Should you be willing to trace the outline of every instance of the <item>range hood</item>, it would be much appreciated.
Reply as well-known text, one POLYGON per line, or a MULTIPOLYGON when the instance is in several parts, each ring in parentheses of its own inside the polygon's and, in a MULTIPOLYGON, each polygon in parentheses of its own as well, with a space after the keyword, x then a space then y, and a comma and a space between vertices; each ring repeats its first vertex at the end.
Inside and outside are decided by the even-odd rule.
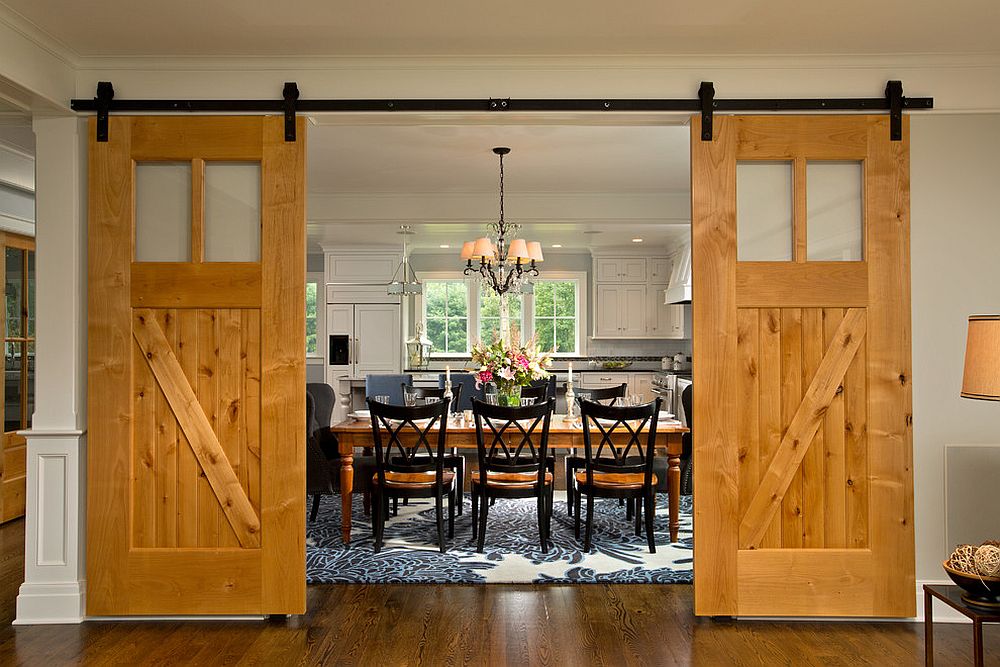
POLYGON ((665 304, 678 304, 691 303, 692 290, 691 283, 691 250, 690 245, 685 245, 674 255, 668 287, 665 291, 665 304))

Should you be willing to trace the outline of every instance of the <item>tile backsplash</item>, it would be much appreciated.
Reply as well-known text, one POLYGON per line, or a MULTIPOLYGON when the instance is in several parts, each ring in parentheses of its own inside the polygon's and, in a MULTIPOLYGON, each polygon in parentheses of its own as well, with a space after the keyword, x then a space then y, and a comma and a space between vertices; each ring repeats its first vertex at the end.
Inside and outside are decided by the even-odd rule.
POLYGON ((588 343, 588 356, 593 357, 603 356, 640 357, 654 357, 671 356, 679 352, 691 356, 691 339, 673 340, 625 340, 591 339, 588 343))

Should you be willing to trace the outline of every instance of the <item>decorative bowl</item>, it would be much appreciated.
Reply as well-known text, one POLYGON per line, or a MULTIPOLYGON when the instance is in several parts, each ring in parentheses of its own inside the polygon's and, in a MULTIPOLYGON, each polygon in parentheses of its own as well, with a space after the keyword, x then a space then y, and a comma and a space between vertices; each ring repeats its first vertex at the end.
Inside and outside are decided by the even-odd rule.
POLYGON ((949 576, 964 592, 961 596, 962 600, 971 606, 994 610, 1000 609, 1000 577, 972 574, 956 570, 948 565, 948 560, 941 563, 949 576))
POLYGON ((603 369, 608 370, 621 370, 630 367, 633 363, 630 361, 605 361, 601 364, 603 369))

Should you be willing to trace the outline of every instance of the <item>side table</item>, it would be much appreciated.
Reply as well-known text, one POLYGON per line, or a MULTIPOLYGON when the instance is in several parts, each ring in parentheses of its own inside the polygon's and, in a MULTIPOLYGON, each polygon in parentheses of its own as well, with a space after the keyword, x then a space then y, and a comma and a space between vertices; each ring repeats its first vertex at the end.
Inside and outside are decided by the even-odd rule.
POLYGON ((973 648, 974 664, 978 667, 982 667, 984 663, 984 655, 982 623, 1000 623, 1000 609, 994 610, 972 607, 966 604, 961 598, 961 588, 956 585, 929 585, 923 584, 925 617, 925 664, 929 667, 933 666, 933 613, 932 609, 933 599, 937 598, 949 606, 972 620, 973 624, 973 648))

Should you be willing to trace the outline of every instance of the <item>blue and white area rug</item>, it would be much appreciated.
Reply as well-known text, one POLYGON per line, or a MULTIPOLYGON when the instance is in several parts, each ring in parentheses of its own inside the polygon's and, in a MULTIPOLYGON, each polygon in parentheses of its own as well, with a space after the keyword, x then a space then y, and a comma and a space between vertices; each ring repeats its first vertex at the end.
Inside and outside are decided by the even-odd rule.
POLYGON ((634 535, 634 521, 625 521, 625 509, 612 499, 596 499, 592 553, 585 554, 573 531, 573 520, 566 515, 565 493, 557 490, 552 521, 552 543, 547 555, 540 552, 534 499, 499 499, 489 511, 485 553, 477 554, 471 535, 471 501, 467 495, 464 515, 455 517, 455 535, 444 554, 437 549, 433 501, 411 500, 408 506, 399 505, 399 515, 391 517, 385 528, 385 545, 379 554, 374 554, 370 517, 363 516, 361 498, 356 496, 352 521, 352 542, 345 548, 340 537, 340 496, 324 496, 316 522, 307 522, 307 583, 692 583, 692 549, 691 496, 682 496, 679 538, 673 545, 669 542, 667 496, 659 494, 655 520, 656 554, 649 553, 645 536, 634 535))

